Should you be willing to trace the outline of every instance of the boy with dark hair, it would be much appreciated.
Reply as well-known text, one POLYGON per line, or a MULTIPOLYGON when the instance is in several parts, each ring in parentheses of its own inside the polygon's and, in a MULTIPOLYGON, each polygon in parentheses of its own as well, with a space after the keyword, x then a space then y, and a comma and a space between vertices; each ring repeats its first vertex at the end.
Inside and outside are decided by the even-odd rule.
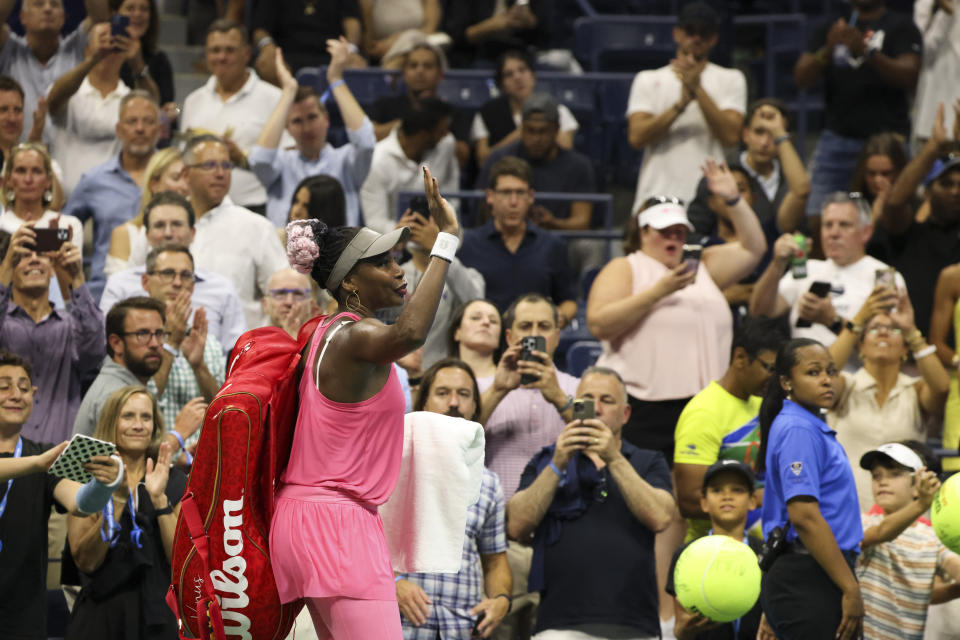
MULTIPOLYGON (((752 469, 742 462, 727 459, 714 462, 705 473, 700 498, 700 509, 710 517, 710 535, 726 535, 737 540, 741 540, 755 552, 759 552, 762 542, 746 536, 745 530, 748 513, 759 506, 755 489, 755 479, 752 469)), ((665 589, 674 599, 676 621, 674 631, 677 640, 723 640, 743 638, 756 638, 761 616, 759 599, 750 611, 737 620, 727 623, 714 622, 699 614, 692 614, 683 607, 676 598, 673 576, 678 559, 691 542, 687 542, 674 553, 669 570, 665 589)))
POLYGON ((864 636, 873 640, 923 640, 928 605, 960 598, 960 556, 946 549, 936 536, 929 521, 922 515, 927 512, 940 485, 936 473, 928 469, 927 457, 921 444, 913 441, 884 444, 860 457, 860 466, 871 472, 875 509, 862 516, 864 535, 856 570, 864 602, 864 636), (946 574, 953 578, 952 584, 945 584, 942 578, 946 574))

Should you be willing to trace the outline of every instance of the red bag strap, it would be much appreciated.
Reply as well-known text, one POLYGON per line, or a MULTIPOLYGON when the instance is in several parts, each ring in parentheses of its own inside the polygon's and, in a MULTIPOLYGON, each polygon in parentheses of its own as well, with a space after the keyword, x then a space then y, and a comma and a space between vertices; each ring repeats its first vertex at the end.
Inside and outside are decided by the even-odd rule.
MULTIPOLYGON (((192 492, 187 492, 180 502, 181 508, 180 512, 200 561, 204 578, 203 584, 204 597, 198 603, 196 618, 197 626, 202 638, 213 638, 217 640, 226 640, 220 607, 210 578, 209 559, 209 539, 192 492)), ((167 602, 176 615, 180 619, 176 598, 172 585, 167 597, 167 602)), ((186 639, 181 630, 180 637, 186 639)))

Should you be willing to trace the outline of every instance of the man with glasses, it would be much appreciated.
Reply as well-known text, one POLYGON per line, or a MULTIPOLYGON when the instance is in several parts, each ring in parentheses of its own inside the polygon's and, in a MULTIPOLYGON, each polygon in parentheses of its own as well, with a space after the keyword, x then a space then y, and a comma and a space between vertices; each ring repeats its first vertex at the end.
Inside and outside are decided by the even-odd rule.
POLYGON ((311 281, 307 276, 288 267, 278 271, 272 275, 268 283, 268 291, 261 301, 264 313, 269 320, 269 325, 284 329, 292 338, 296 339, 301 325, 312 316, 322 312, 311 297, 311 281))
MULTIPOLYGON (((227 278, 211 271, 195 269, 192 302, 195 306, 205 309, 209 335, 215 337, 223 348, 225 355, 229 354, 240 335, 246 331, 247 327, 242 305, 233 283, 227 278)), ((154 249, 166 244, 191 245, 195 235, 195 218, 193 208, 186 198, 173 192, 160 192, 153 197, 143 210, 143 223, 149 248, 154 249)), ((105 315, 115 303, 128 297, 148 295, 141 282, 146 267, 138 266, 115 273, 108 277, 100 302, 100 308, 105 315)))
POLYGON ((112 233, 115 227, 129 220, 140 207, 141 186, 145 177, 146 167, 155 150, 160 133, 159 108, 155 98, 144 90, 135 90, 128 93, 120 100, 119 115, 116 125, 116 134, 121 146, 120 153, 83 174, 64 207, 63 212, 75 216, 82 222, 93 220, 94 240, 90 286, 95 298, 99 299, 106 281, 104 267, 112 233))
POLYGON ((535 455, 524 470, 519 489, 507 503, 507 535, 513 540, 533 540, 533 558, 529 588, 542 594, 534 632, 544 640, 575 638, 624 638, 651 639, 660 637, 654 546, 655 533, 668 527, 677 507, 672 495, 669 469, 662 453, 640 449, 621 439, 621 431, 631 412, 625 386, 619 375, 611 369, 592 367, 585 371, 577 389, 577 398, 593 402, 596 417, 569 422, 554 443, 535 455))
POLYGON ((960 102, 952 107, 955 111, 952 139, 944 125, 946 105, 941 104, 929 138, 901 173, 889 190, 882 215, 870 247, 871 254, 890 263, 900 270, 908 284, 917 327, 926 334, 929 330, 936 283, 941 270, 960 261, 960 102), (917 221, 912 206, 914 195, 922 182, 930 207, 930 216, 922 222, 917 221))
POLYGON ((197 268, 215 272, 232 281, 243 304, 247 327, 258 327, 264 324, 260 300, 269 288, 268 281, 272 274, 288 265, 286 253, 277 236, 275 227, 264 217, 234 203, 227 194, 230 189, 232 163, 227 143, 214 135, 203 135, 190 139, 184 151, 184 163, 190 198, 196 217, 195 235, 191 248, 197 268))
MULTIPOLYGON (((866 246, 873 232, 869 206, 860 194, 836 192, 824 199, 821 215, 820 241, 826 260, 806 260, 806 275, 802 277, 795 270, 784 274, 792 259, 800 250, 793 236, 785 233, 774 243, 772 259, 754 287, 750 301, 750 314, 777 317, 788 313, 793 337, 808 337, 829 346, 880 283, 895 284, 899 292, 906 289, 903 277, 888 265, 866 254, 866 246)), ((847 364, 853 368, 854 361, 847 364)))
MULTIPOLYGON (((188 135, 201 132, 212 132, 221 137, 229 147, 232 163, 232 180, 229 187, 230 198, 239 205, 264 213, 267 197, 264 187, 246 165, 246 158, 281 97, 281 90, 260 78, 254 70, 248 67, 251 54, 248 31, 244 25, 229 19, 217 19, 208 27, 205 46, 207 67, 212 75, 205 84, 188 95, 184 101, 179 128, 188 135)), ((286 135, 280 146, 289 146, 293 141, 286 135)))
POLYGON ((491 219, 485 225, 467 230, 458 255, 463 264, 480 271, 486 283, 486 296, 503 311, 522 294, 533 292, 541 294, 558 306, 560 328, 564 327, 577 313, 577 282, 569 265, 566 246, 562 239, 540 228, 528 219, 528 213, 533 205, 535 192, 531 187, 533 178, 530 165, 519 158, 505 157, 491 167, 486 199, 491 211, 491 219))
POLYGON ((676 57, 665 67, 639 72, 632 83, 627 110, 629 144, 635 148, 645 150, 643 164, 639 175, 633 211, 637 211, 647 197, 660 193, 675 193, 688 202, 693 199, 700 176, 695 168, 706 157, 723 158, 723 148, 735 145, 739 138, 747 103, 746 81, 742 72, 710 63, 708 57, 718 41, 719 15, 705 2, 691 2, 682 8, 672 35, 677 46, 676 57))
MULTIPOLYGON (((113 392, 125 386, 134 385, 146 386, 149 391, 156 395, 157 387, 152 378, 159 370, 163 361, 164 343, 171 336, 165 327, 166 316, 164 303, 148 297, 132 297, 119 302, 111 308, 106 318, 107 355, 104 360, 99 374, 84 396, 74 424, 73 432, 92 436, 96 428, 103 405, 113 392)), ((168 440, 175 450, 201 426, 206 406, 194 403, 183 411, 171 424, 167 425, 170 436, 168 440)))
POLYGON ((757 416, 765 389, 773 373, 777 351, 786 338, 778 320, 747 316, 740 321, 734 333, 730 364, 722 377, 711 382, 688 402, 678 420, 675 433, 674 474, 678 507, 688 524, 686 542, 708 534, 710 522, 700 503, 704 477, 709 466, 721 459, 735 459, 755 468, 759 439, 757 416), (752 421, 752 428, 734 438, 727 437, 752 421))
POLYGON ((65 243, 59 252, 39 254, 34 251, 35 234, 32 226, 24 225, 14 232, 0 266, 0 346, 18 353, 35 364, 32 378, 38 388, 35 409, 23 427, 23 435, 37 442, 61 442, 70 436, 70 429, 81 403, 83 380, 93 377, 104 355, 103 315, 97 308, 84 279, 79 248, 71 242, 65 243), (66 291, 69 308, 54 308, 50 301, 50 281, 55 273, 66 291))

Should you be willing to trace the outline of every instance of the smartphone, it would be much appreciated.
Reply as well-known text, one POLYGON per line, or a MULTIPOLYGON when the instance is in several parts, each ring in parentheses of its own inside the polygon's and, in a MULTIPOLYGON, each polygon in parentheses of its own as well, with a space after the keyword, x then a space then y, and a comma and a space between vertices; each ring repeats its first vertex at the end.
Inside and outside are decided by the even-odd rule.
POLYGON ((687 264, 686 272, 696 272, 698 268, 702 253, 703 245, 695 244, 684 244, 682 250, 682 260, 687 264))
MULTIPOLYGON (((809 292, 821 298, 825 298, 829 293, 832 285, 828 282, 822 281, 814 281, 810 287, 809 292)), ((811 322, 802 318, 798 318, 794 326, 803 328, 812 326, 811 322)))
POLYGON ((128 29, 130 21, 129 16, 116 14, 110 18, 110 24, 111 36, 129 36, 128 29))
POLYGON ((580 420, 593 419, 595 416, 595 407, 594 400, 590 398, 584 398, 580 399, 576 399, 573 404, 573 420, 580 420))
POLYGON ((474 625, 471 631, 471 636, 475 636, 475 637, 480 635, 479 626, 485 618, 485 611, 481 611, 475 620, 474 625))
POLYGON ((43 253, 53 251, 58 251, 62 245, 70 239, 71 229, 67 228, 59 228, 47 229, 35 228, 34 231, 36 238, 34 246, 34 250, 38 253, 43 253))
MULTIPOLYGON (((540 358, 532 353, 536 351, 544 352, 546 348, 545 338, 542 336, 526 336, 521 339, 521 352, 520 359, 526 361, 532 361, 541 362, 540 358)), ((521 375, 521 384, 531 384, 537 381, 538 377, 528 374, 521 375)))
POLYGON ((892 289, 896 289, 895 272, 894 268, 877 269, 875 272, 875 287, 887 287, 892 289))

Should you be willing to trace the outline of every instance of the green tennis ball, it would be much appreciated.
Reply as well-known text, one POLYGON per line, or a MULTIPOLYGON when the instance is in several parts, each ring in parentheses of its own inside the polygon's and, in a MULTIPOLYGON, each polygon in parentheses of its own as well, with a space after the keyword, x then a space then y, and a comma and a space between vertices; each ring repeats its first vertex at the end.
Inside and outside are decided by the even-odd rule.
POLYGON ((742 542, 724 535, 712 535, 697 540, 690 544, 679 557, 674 572, 675 595, 683 607, 692 613, 699 613, 712 620, 720 622, 729 622, 742 616, 752 608, 759 597, 761 586, 761 573, 755 552, 742 542))
POLYGON ((945 547, 956 553, 960 553, 960 473, 955 473, 946 480, 935 495, 931 507, 931 521, 936 534, 945 547))

